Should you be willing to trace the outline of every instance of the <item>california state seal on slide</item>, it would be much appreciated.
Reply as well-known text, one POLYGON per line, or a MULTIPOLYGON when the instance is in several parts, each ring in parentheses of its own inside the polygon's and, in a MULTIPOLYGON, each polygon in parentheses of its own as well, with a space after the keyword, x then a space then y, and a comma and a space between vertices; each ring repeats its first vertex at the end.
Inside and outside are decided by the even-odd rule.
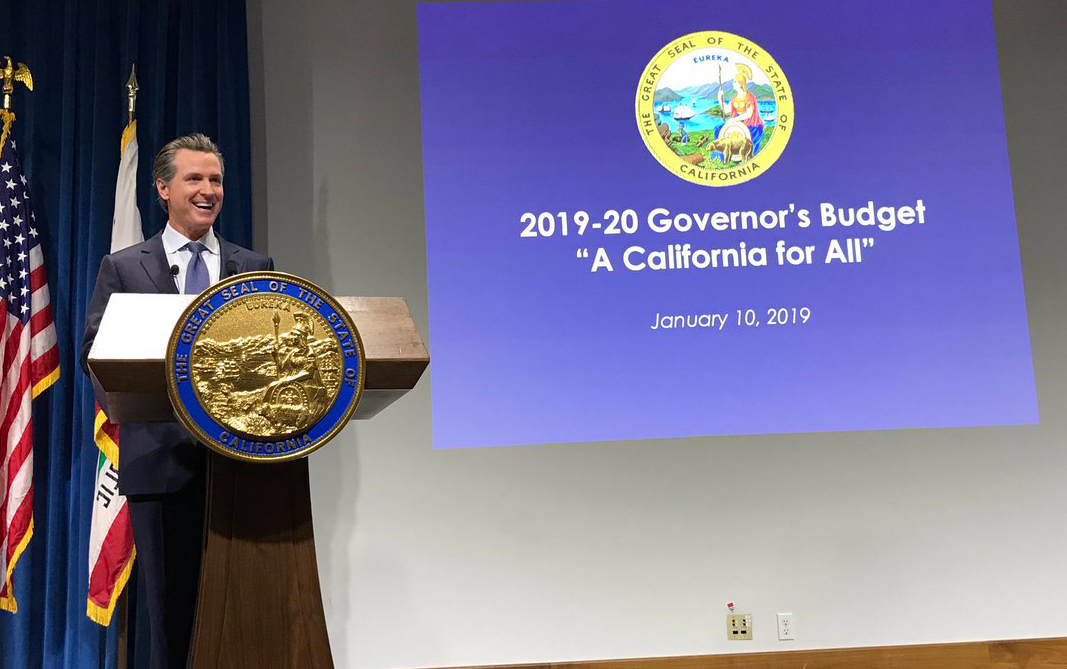
POLYGON ((648 64, 641 75, 636 98, 636 115, 641 137, 656 160, 672 173, 690 182, 715 187, 735 185, 758 177, 771 167, 784 151, 794 124, 793 94, 784 73, 773 57, 758 45, 740 36, 725 32, 705 31, 682 36, 662 48, 648 64))

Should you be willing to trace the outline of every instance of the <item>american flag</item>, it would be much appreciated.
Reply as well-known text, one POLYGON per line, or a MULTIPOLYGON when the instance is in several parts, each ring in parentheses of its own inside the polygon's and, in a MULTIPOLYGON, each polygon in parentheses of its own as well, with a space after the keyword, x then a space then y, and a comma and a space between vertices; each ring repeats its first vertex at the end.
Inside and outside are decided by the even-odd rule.
POLYGON ((59 357, 40 239, 31 207, 27 181, 20 168, 16 153, 16 144, 10 133, 15 114, 1 109, 2 130, 0 134, 0 297, 5 301, 6 311, 0 343, 3 358, 0 368, 0 527, 0 609, 12 612, 17 610, 11 579, 16 562, 32 536, 33 470, 31 401, 59 378, 59 357))

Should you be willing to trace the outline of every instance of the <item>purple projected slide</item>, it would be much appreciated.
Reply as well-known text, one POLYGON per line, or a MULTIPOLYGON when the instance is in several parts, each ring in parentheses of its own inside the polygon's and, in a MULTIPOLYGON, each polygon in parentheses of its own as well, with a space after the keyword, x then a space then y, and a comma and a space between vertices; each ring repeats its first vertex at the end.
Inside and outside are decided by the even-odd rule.
MULTIPOLYGON (((682 2, 481 3, 419 4, 418 25, 432 378, 433 441, 436 448, 712 435, 1031 424, 1038 416, 990 5, 980 2, 809 0, 779 4, 682 2)), ((1036 111, 1027 121, 1036 132, 1047 119, 1036 111)))

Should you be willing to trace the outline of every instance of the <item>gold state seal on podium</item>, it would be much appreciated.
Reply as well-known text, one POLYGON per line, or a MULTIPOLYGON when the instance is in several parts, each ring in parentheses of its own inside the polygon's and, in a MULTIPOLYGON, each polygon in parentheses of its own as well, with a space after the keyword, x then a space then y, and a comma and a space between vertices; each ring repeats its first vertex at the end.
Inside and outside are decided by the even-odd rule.
POLYGON ((233 276, 213 285, 186 308, 171 334, 166 358, 168 391, 178 420, 205 445, 228 457, 246 461, 275 462, 301 458, 325 444, 345 426, 362 396, 365 377, 364 345, 350 316, 333 297, 308 280, 278 272, 253 272, 233 276))

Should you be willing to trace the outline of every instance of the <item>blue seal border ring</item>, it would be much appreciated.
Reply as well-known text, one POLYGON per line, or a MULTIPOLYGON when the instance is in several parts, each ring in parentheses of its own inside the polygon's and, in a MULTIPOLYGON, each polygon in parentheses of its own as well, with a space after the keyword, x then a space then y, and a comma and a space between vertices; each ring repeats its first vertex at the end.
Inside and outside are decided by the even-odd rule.
POLYGON ((349 314, 335 298, 308 280, 282 272, 259 271, 235 275, 213 285, 193 300, 176 323, 168 344, 166 359, 167 389, 174 412, 180 423, 199 441, 221 455, 242 461, 262 463, 286 462, 304 457, 326 444, 347 424, 362 397, 366 374, 366 357, 361 337, 349 314), (332 334, 336 337, 341 330, 348 330, 350 344, 340 342, 342 349, 342 382, 338 397, 320 420, 297 436, 275 441, 253 441, 232 433, 227 427, 216 421, 200 403, 189 379, 189 357, 207 313, 213 314, 218 307, 238 301, 245 293, 240 292, 242 283, 257 289, 248 295, 284 295, 300 301, 314 309, 334 327, 332 334))

